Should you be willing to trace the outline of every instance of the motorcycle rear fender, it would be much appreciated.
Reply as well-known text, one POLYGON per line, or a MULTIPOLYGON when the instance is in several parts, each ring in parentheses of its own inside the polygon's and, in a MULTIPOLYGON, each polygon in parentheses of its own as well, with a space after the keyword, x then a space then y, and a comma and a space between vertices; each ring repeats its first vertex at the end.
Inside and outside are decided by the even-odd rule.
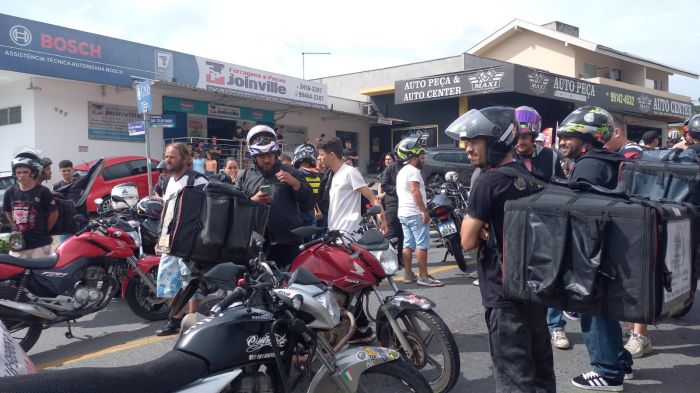
MULTIPOLYGON (((148 272, 154 267, 158 267, 160 260, 160 256, 148 255, 138 260, 137 265, 144 274, 148 272)), ((122 298, 125 298, 126 294, 126 290, 128 287, 130 282, 138 277, 138 275, 133 267, 130 266, 127 272, 126 276, 122 281, 121 288, 122 294, 122 298)))
POLYGON ((337 367, 338 371, 334 373, 330 373, 323 365, 315 375, 307 391, 309 393, 318 393, 333 392, 338 390, 338 384, 346 385, 348 391, 357 392, 360 375, 370 368, 377 365, 397 360, 400 356, 398 352, 388 348, 373 346, 365 346, 361 347, 354 347, 348 348, 335 354, 332 361, 337 367))
POLYGON ((427 298, 409 291, 400 290, 394 294, 386 297, 384 306, 386 311, 394 318, 400 315, 403 311, 408 309, 421 310, 430 310, 435 308, 436 304, 427 298))

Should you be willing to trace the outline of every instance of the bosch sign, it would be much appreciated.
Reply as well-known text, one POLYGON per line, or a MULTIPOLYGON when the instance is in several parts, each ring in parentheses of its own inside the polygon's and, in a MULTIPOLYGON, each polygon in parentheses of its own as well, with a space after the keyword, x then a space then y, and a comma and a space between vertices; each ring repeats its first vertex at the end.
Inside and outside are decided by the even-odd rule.
POLYGON ((102 55, 102 47, 98 44, 94 44, 82 41, 77 41, 73 39, 69 39, 59 36, 54 36, 43 33, 41 35, 41 47, 45 49, 53 49, 59 52, 66 52, 72 54, 80 54, 81 56, 101 59, 102 55))

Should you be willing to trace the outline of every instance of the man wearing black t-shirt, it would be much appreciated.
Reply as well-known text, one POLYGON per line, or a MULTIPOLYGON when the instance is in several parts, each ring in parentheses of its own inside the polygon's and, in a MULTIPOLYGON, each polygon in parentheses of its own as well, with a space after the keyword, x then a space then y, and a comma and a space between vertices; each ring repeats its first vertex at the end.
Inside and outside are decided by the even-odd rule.
MULTIPOLYGON (((571 113, 561 124, 557 131, 557 135, 560 139, 559 146, 563 157, 576 162, 569 176, 569 185, 580 186, 582 182, 612 189, 616 187, 619 162, 625 159, 623 155, 603 149, 603 145, 610 142, 613 132, 616 128, 612 117, 604 108, 585 106, 571 113)), ((572 384, 580 388, 590 390, 622 391, 624 379, 632 375, 632 357, 622 344, 622 332, 619 322, 596 316, 581 315, 581 325, 582 335, 588 351, 593 371, 584 373, 572 379, 572 384)))
POLYGON ((453 138, 468 141, 467 153, 472 164, 483 171, 470 190, 469 207, 461 228, 461 242, 464 249, 469 250, 477 249, 477 267, 479 274, 482 303, 484 307, 497 392, 556 392, 556 385, 550 336, 546 323, 546 307, 539 305, 515 302, 505 298, 501 265, 502 257, 504 206, 506 201, 526 196, 538 191, 534 178, 522 164, 513 161, 512 149, 517 139, 516 132, 519 126, 514 109, 503 107, 490 107, 480 110, 472 110, 463 115, 447 128, 446 133, 453 138))
POLYGON ((52 239, 49 232, 58 219, 58 213, 50 190, 37 182, 44 166, 30 153, 20 153, 12 162, 12 168, 18 184, 8 188, 4 195, 3 209, 12 225, 13 234, 10 241, 11 245, 10 255, 22 258, 38 258, 50 256, 52 239))

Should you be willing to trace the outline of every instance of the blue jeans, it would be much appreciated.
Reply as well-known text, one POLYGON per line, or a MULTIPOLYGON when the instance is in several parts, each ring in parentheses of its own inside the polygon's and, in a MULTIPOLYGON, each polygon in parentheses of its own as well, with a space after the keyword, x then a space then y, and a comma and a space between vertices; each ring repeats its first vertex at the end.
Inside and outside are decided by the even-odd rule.
POLYGON ((559 309, 551 308, 547 308, 547 324, 550 331, 558 329, 562 329, 566 326, 566 322, 563 318, 563 310, 559 309))
POLYGON ((622 331, 619 322, 604 318, 581 315, 581 325, 582 335, 588 351, 591 364, 595 372, 606 378, 621 382, 623 381, 625 372, 631 372, 633 363, 631 355, 624 347, 622 343, 622 331))

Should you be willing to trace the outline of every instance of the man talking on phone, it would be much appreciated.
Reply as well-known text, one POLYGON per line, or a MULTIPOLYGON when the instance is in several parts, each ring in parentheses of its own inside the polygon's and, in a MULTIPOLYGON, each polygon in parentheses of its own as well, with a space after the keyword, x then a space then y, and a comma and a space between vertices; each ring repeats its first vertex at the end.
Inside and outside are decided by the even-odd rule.
POLYGON ((266 237, 268 241, 268 258, 276 263, 281 268, 287 268, 299 252, 298 246, 303 242, 290 231, 302 226, 300 212, 313 209, 314 203, 313 193, 302 173, 290 165, 282 164, 279 158, 281 151, 274 131, 271 127, 264 125, 258 125, 249 130, 247 137, 247 146, 248 152, 252 158, 254 166, 240 173, 235 185, 253 201, 270 204, 269 216, 266 237))

